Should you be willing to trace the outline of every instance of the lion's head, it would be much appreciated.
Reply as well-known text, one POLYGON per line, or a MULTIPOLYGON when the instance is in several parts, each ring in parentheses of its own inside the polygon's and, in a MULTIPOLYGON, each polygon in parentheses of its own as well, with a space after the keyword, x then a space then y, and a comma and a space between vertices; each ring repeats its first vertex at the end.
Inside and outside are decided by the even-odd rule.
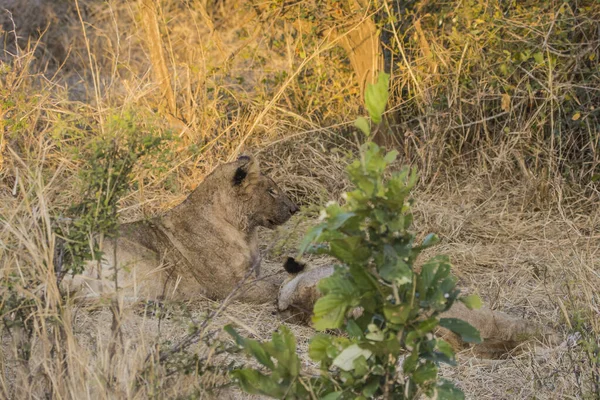
POLYGON ((217 199, 213 198, 214 205, 222 212, 227 220, 238 226, 251 229, 258 226, 262 226, 271 229, 288 221, 292 215, 300 209, 271 178, 261 173, 258 161, 254 157, 247 155, 242 155, 236 161, 221 165, 210 174, 201 185, 205 189, 195 191, 204 194, 217 194, 217 199))
POLYGON ((236 162, 238 164, 232 179, 232 183, 234 190, 245 205, 248 215, 250 224, 256 226, 262 226, 271 229, 288 221, 292 215, 296 213, 299 209, 297 205, 291 201, 282 189, 269 177, 261 173, 258 161, 253 157, 245 155, 239 158, 236 162))

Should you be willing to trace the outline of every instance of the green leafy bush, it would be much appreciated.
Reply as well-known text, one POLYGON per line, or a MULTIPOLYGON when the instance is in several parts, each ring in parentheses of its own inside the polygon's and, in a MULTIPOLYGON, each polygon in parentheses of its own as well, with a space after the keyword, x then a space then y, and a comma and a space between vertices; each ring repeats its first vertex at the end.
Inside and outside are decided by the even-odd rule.
POLYGON ((106 130, 107 134, 95 138, 86 145, 77 158, 84 160, 85 164, 79 173, 81 181, 84 185, 82 199, 67 211, 68 223, 57 224, 57 235, 65 240, 61 250, 61 274, 68 272, 78 273, 82 271, 87 260, 96 260, 101 258, 99 236, 114 237, 117 233, 118 224, 117 215, 119 198, 130 189, 134 167, 148 158, 163 158, 167 148, 161 145, 170 135, 160 135, 152 130, 143 132, 136 122, 135 115, 127 113, 109 119, 106 130))
MULTIPOLYGON (((438 242, 437 236, 430 234, 419 244, 415 244, 415 235, 409 231, 412 223, 410 192, 416 182, 416 172, 407 168, 391 173, 389 180, 385 177, 398 152, 386 153, 371 141, 360 148, 360 157, 347 168, 348 175, 355 189, 345 195, 345 205, 331 204, 324 210, 322 223, 311 230, 302 243, 300 251, 333 256, 339 261, 332 276, 324 279, 317 285, 322 295, 314 306, 313 321, 315 329, 322 331, 337 329, 341 334, 318 333, 310 340, 309 357, 320 364, 321 375, 317 376, 302 373, 294 336, 284 326, 274 333, 271 341, 266 343, 240 337, 231 327, 225 327, 240 346, 267 370, 266 374, 256 369, 246 368, 233 371, 232 376, 246 392, 281 398, 317 398, 334 399, 383 397, 412 399, 421 394, 441 398, 462 398, 462 394, 452 383, 438 379, 439 363, 455 364, 455 354, 448 343, 433 336, 440 325, 456 333, 466 342, 480 342, 478 331, 463 320, 439 317, 458 299, 470 307, 480 306, 479 298, 472 296, 460 298, 448 258, 443 256, 432 257, 419 268, 415 268, 417 258, 422 251, 438 242)), ((373 120, 381 120, 386 98, 388 79, 384 76, 367 90, 367 108, 373 120)), ((361 119, 356 124, 367 134, 371 133, 368 121, 361 119)))

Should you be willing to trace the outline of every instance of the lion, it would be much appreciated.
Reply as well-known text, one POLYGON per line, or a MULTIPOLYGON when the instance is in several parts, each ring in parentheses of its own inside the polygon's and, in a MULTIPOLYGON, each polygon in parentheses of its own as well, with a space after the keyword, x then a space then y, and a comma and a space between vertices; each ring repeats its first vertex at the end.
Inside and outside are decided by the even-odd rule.
POLYGON ((71 278, 67 284, 70 291, 84 291, 87 298, 115 293, 117 285, 122 296, 135 299, 154 300, 190 300, 201 298, 222 299, 227 296, 255 271, 257 278, 239 290, 236 299, 244 302, 263 303, 275 300, 281 282, 258 278, 260 258, 256 229, 261 226, 271 229, 288 221, 299 209, 272 179, 261 173, 258 161, 253 156, 243 155, 233 162, 218 166, 182 203, 158 217, 120 225, 117 238, 105 241, 103 248, 104 258, 99 262, 89 262, 83 274, 71 278))
MULTIPOLYGON (((439 328, 437 334, 452 345, 456 352, 470 347, 475 355, 485 358, 496 358, 519 349, 519 345, 530 339, 542 340, 549 344, 558 344, 558 336, 552 330, 534 322, 511 316, 503 312, 495 311, 485 307, 478 309, 469 309, 462 302, 456 301, 449 310, 440 315, 444 318, 457 318, 467 322, 479 330, 482 339, 482 343, 472 346, 462 341, 459 336, 444 328, 439 328)), ((320 296, 317 285, 320 280, 333 274, 334 266, 327 265, 305 270, 302 264, 297 262, 292 258, 288 259, 283 267, 292 275, 281 285, 278 300, 278 308, 281 313, 287 314, 289 320, 305 323, 309 318, 315 303, 320 296)))

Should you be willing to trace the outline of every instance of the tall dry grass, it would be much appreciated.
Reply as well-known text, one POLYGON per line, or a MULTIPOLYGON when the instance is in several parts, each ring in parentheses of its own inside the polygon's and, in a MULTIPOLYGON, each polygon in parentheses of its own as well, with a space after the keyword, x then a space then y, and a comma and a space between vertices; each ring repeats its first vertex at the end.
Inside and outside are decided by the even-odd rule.
MULTIPOLYGON (((220 304, 172 305, 152 312, 75 304, 58 291, 55 269, 56 220, 83 196, 85 185, 78 172, 87 165, 77 154, 93 139, 108 136, 112 120, 131 122, 141 132, 173 133, 168 154, 136 170, 132 190, 120 200, 122 221, 151 216, 177 204, 212 167, 246 149, 259 154, 267 171, 301 204, 321 204, 346 190, 343 168, 356 143, 351 121, 362 112, 361 90, 343 45, 359 26, 365 10, 323 9, 310 2, 290 4, 224 1, 80 0, 73 2, 16 0, 0 3, 3 43, 0 68, 0 303, 3 317, 0 398, 154 398, 214 396, 208 389, 226 383, 226 363, 243 361, 223 355, 213 344, 223 323, 234 322, 256 337, 263 338, 280 322, 271 304, 256 308, 234 303, 211 318, 203 340, 161 363, 157 355, 186 337, 188 325, 199 326, 220 304)), ((544 322, 566 336, 578 331, 582 340, 541 355, 532 351, 499 365, 472 360, 447 373, 474 398, 589 396, 600 393, 598 303, 599 272, 598 241, 598 76, 600 7, 594 2, 531 2, 511 6, 498 2, 408 2, 399 10, 395 1, 369 4, 368 14, 383 30, 385 63, 391 66, 394 94, 380 141, 402 151, 402 162, 418 165, 423 182, 417 196, 417 229, 439 232, 467 290, 479 291, 491 306, 544 322)), ((310 336, 309 328, 293 328, 302 339, 310 336)), ((267 255, 275 265, 283 248, 267 255)))

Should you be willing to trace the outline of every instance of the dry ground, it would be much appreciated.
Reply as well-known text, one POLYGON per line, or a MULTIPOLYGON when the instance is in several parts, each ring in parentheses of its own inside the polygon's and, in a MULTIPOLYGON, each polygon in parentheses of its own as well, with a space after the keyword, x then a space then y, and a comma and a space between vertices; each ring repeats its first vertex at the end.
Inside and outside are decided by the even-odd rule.
MULTIPOLYGON (((135 170, 135 187, 119 202, 122 222, 160 213, 181 201, 213 167, 247 149, 259 155, 265 168, 306 210, 275 232, 262 232, 263 246, 278 242, 265 256, 265 272, 278 273, 285 256, 294 254, 303 233, 314 223, 318 207, 339 196, 348 187, 343 173, 348 156, 357 150, 351 121, 362 114, 360 92, 343 52, 326 42, 296 33, 291 23, 259 19, 250 9, 233 2, 160 2, 162 8, 156 12, 177 110, 173 113, 153 73, 152 40, 148 38, 147 15, 140 9, 147 1, 80 1, 78 10, 61 2, 17 1, 1 2, 16 18, 1 17, 5 32, 18 23, 36 25, 6 37, 2 66, 0 145, 0 260, 4 296, 9 281, 19 294, 33 302, 33 339, 30 345, 6 321, 19 313, 17 308, 3 314, 0 398, 167 398, 246 397, 229 386, 219 394, 205 390, 227 384, 226 367, 247 361, 242 357, 219 354, 219 349, 196 343, 166 364, 156 361, 156 349, 169 349, 200 325, 209 343, 226 338, 221 326, 230 322, 250 336, 264 340, 284 321, 272 304, 257 306, 235 303, 222 308, 220 303, 165 304, 163 309, 124 306, 118 321, 123 337, 116 336, 110 305, 81 305, 62 300, 50 287, 42 300, 39 288, 28 286, 29 279, 52 280, 53 236, 50 219, 81 197, 78 173, 86 164, 73 153, 91 137, 104 135, 112 118, 123 118, 133 110, 136 129, 175 133, 165 165, 135 170), (215 367, 201 377, 188 373, 199 365, 215 367), (22 363, 15 356, 31 345, 31 361, 22 363), (48 25, 48 31, 37 44, 34 33, 48 25), (34 8, 36 18, 23 18, 25 6, 34 8), (218 315, 202 326, 206 316, 218 310, 218 315), (39 5, 59 6, 45 11, 39 5)), ((529 399, 584 398, 598 395, 599 360, 600 214, 596 192, 569 184, 560 175, 538 174, 519 152, 520 140, 533 130, 529 124, 496 150, 491 144, 470 164, 467 158, 454 169, 432 157, 440 143, 426 137, 443 126, 428 126, 423 133, 408 130, 405 139, 420 143, 398 163, 418 164, 423 176, 415 192, 415 230, 421 234, 436 232, 443 241, 432 251, 449 255, 464 291, 478 293, 491 308, 535 320, 557 331, 565 343, 555 348, 528 342, 519 352, 500 360, 479 360, 466 351, 460 354, 458 368, 445 368, 443 374, 458 384, 470 399, 529 399), (566 341, 578 331, 582 340, 566 341)), ((305 351, 313 330, 292 324, 306 368, 313 368, 305 351)), ((400 71, 394 82, 408 86, 425 58, 400 71)), ((462 48, 447 64, 462 62, 462 48)), ((404 101, 397 99, 390 109, 401 111, 404 101)), ((429 72, 415 80, 432 80, 437 74, 429 72)), ((11 300, 3 296, 3 308, 11 300)), ((314 265, 324 261, 308 259, 314 265)))
MULTIPOLYGON (((465 291, 479 293, 490 307, 539 322, 558 332, 565 342, 571 332, 587 328, 574 318, 572 310, 588 307, 600 280, 596 272, 600 263, 598 235, 598 211, 585 215, 561 215, 560 210, 528 211, 523 209, 524 191, 520 188, 490 187, 473 178, 459 181, 461 189, 448 190, 442 188, 416 191, 415 225, 419 232, 438 232, 443 241, 433 251, 450 255, 455 267, 454 271, 465 291)), ((122 317, 123 347, 118 346, 116 366, 109 361, 112 314, 107 306, 93 312, 75 305, 68 311, 74 315, 72 330, 77 350, 73 365, 85 368, 86 372, 77 377, 93 399, 106 394, 107 387, 99 382, 112 367, 119 383, 108 391, 113 396, 126 398, 136 393, 127 383, 139 369, 150 350, 159 344, 164 350, 185 337, 193 323, 200 323, 209 311, 219 309, 220 303, 207 302, 183 305, 166 304, 161 317, 151 306, 149 312, 143 313, 144 306, 126 307, 122 317)), ((500 360, 479 360, 466 351, 460 354, 458 368, 444 368, 444 375, 460 385, 470 399, 530 399, 581 398, 589 389, 590 375, 584 342, 572 347, 565 344, 551 348, 532 342, 525 344, 519 353, 500 360)), ((283 321, 274 304, 258 306, 234 303, 221 312, 207 328, 213 336, 227 341, 227 335, 219 330, 226 324, 234 324, 251 337, 266 339, 283 321)), ((167 379, 161 370, 159 379, 148 379, 160 397, 190 395, 214 384, 219 386, 226 382, 223 371, 200 379, 177 373, 167 379)), ((283 257, 293 254, 297 236, 282 247, 277 246, 266 256, 265 273, 278 273, 283 257)), ((289 231, 310 225, 314 220, 300 216, 275 232, 263 232, 264 243, 288 237, 289 231)), ((205 346, 193 345, 185 351, 210 358, 207 362, 223 368, 231 361, 242 362, 244 357, 212 356, 205 346)), ((300 352, 308 367, 312 365, 306 353, 308 340, 314 331, 307 327, 289 324, 298 339, 300 352)), ((217 396, 243 397, 238 391, 228 388, 217 396)), ((5 366, 5 374, 10 375, 9 368, 5 366)))

